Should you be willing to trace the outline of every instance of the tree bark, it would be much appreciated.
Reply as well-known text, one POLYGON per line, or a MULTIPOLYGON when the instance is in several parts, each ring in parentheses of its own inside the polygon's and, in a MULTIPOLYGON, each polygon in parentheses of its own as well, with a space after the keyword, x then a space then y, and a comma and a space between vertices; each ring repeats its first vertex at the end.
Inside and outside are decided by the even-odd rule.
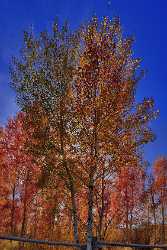
POLYGON ((64 127, 62 115, 62 113, 60 110, 60 138, 61 150, 62 160, 63 166, 66 172, 68 180, 68 187, 70 191, 71 197, 72 214, 73 224, 73 229, 74 239, 77 244, 79 241, 78 224, 77 208, 76 204, 75 195, 75 191, 73 179, 67 164, 67 162, 64 147, 64 137, 63 133, 64 127))
POLYGON ((76 243, 79 243, 78 226, 78 221, 77 210, 75 198, 75 193, 73 185, 71 187, 71 195, 72 211, 73 223, 74 239, 76 243))
MULTIPOLYGON (((27 206, 27 185, 29 177, 29 169, 26 174, 25 187, 24 193, 23 206, 23 218, 21 226, 21 230, 20 235, 21 237, 25 235, 26 233, 26 222, 27 206)), ((24 247, 24 243, 20 242, 19 243, 19 250, 22 250, 24 247)))
POLYGON ((12 191, 12 203, 11 218, 11 234, 13 235, 15 232, 14 218, 15 212, 15 197, 16 185, 14 184, 12 191))
POLYGON ((88 212, 87 229, 87 250, 92 250, 92 246, 93 232, 93 178, 94 177, 90 176, 89 184, 88 195, 88 212))
POLYGON ((99 224, 98 229, 99 227, 98 234, 99 240, 102 240, 103 236, 102 238, 103 232, 102 234, 103 227, 104 211, 104 193, 105 189, 104 180, 104 171, 103 169, 102 182, 102 187, 101 202, 101 207, 99 213, 99 224))
MULTIPOLYGON (((97 145, 98 144, 97 139, 97 115, 96 104, 95 104, 94 113, 94 125, 93 138, 93 142, 92 146, 91 151, 92 156, 95 161, 95 163, 90 169, 89 179, 88 188, 88 212, 87 229, 87 250, 92 250, 93 236, 93 215, 94 197, 94 176, 96 171, 97 165, 98 152, 97 145)), ((94 90, 94 104, 95 102, 96 94, 96 87, 94 90)))
POLYGON ((26 220, 27 206, 27 184, 29 176, 29 173, 27 173, 27 175, 25 183, 25 189, 24 196, 23 211, 23 218, 21 227, 21 231, 20 235, 22 236, 25 235, 26 231, 26 220))
POLYGON ((151 190, 151 194, 152 206, 153 211, 154 225, 154 238, 155 238, 154 240, 155 244, 157 239, 156 238, 156 232, 157 230, 156 223, 157 225, 156 220, 156 213, 155 208, 156 210, 155 206, 154 195, 152 191, 151 190))
POLYGON ((162 221, 162 243, 165 243, 165 214, 163 202, 162 203, 161 207, 162 221))

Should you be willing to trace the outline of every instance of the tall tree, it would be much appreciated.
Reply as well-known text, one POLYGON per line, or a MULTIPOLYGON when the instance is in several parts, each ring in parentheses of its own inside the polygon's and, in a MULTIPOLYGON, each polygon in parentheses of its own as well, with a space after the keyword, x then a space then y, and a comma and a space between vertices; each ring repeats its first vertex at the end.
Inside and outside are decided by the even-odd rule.
POLYGON ((142 204, 142 200, 144 192, 144 173, 143 169, 131 166, 132 167, 126 168, 122 168, 118 177, 115 184, 115 192, 113 196, 113 201, 112 205, 113 209, 114 217, 118 224, 122 224, 123 227, 124 225, 125 231, 126 241, 131 241, 133 240, 132 235, 129 234, 133 231, 134 226, 138 225, 138 226, 142 223, 141 218, 143 208, 142 204))
POLYGON ((154 187, 155 193, 157 197, 156 198, 158 199, 161 212, 162 221, 161 222, 162 228, 162 233, 161 231, 162 238, 161 239, 164 244, 165 240, 165 212, 167 208, 167 158, 165 157, 160 157, 155 160, 153 168, 154 178, 154 187))
POLYGON ((71 208, 74 230, 74 237, 77 242, 79 240, 76 201, 76 187, 72 172, 75 168, 75 164, 70 157, 73 153, 73 148, 69 128, 71 125, 71 107, 70 109, 71 98, 69 94, 73 77, 73 72, 77 59, 77 50, 79 38, 79 33, 70 33, 66 23, 60 30, 56 21, 55 22, 52 30, 52 34, 45 32, 41 32, 39 39, 35 38, 32 33, 25 32, 24 37, 24 47, 22 51, 22 57, 18 59, 14 58, 11 72, 12 76, 12 85, 15 89, 17 93, 17 99, 20 106, 28 115, 27 125, 34 127, 34 143, 31 143, 30 148, 31 152, 35 153, 39 161, 40 156, 43 167, 43 176, 42 181, 44 185, 50 182, 51 175, 59 175, 64 184, 71 194, 71 208))
POLYGON ((142 165, 141 147, 153 139, 153 135, 151 130, 148 126, 148 122, 157 115, 153 108, 154 104, 153 100, 145 98, 142 102, 137 104, 135 98, 136 85, 140 77, 137 73, 140 65, 140 60, 132 57, 132 44, 133 40, 130 38, 123 38, 120 23, 118 19, 109 20, 108 18, 104 18, 100 24, 96 17, 85 28, 83 35, 83 43, 82 41, 83 52, 80 57, 80 63, 76 71, 76 75, 73 88, 74 96, 75 114, 78 124, 76 132, 76 140, 75 144, 79 145, 80 157, 86 183, 87 191, 87 206, 88 210, 87 225, 88 249, 91 249, 91 243, 93 235, 94 210, 95 206, 94 197, 95 199, 95 187, 102 175, 109 175, 118 174, 121 168, 142 165))
POLYGON ((26 150, 25 146, 26 142, 29 138, 29 134, 23 129, 24 113, 19 113, 15 119, 10 119, 7 125, 3 131, 3 135, 0 141, 1 152, 3 156, 3 173, 5 173, 6 181, 6 185, 8 185, 9 191, 7 199, 9 204, 8 208, 9 208, 11 215, 9 216, 10 220, 10 233, 14 234, 19 232, 21 236, 22 235, 26 234, 26 230, 28 218, 28 211, 30 211, 30 205, 32 201, 33 196, 37 190, 37 184, 40 173, 40 167, 34 163, 33 158, 26 150), (18 226, 16 229, 16 225, 18 226))
MULTIPOLYGON (((87 249, 92 249, 92 238, 94 234, 95 224, 98 220, 98 236, 101 237, 105 227, 103 220, 106 212, 105 203, 109 202, 109 191, 105 190, 110 180, 114 181, 119 175, 122 170, 143 165, 141 149, 143 145, 154 139, 151 130, 148 126, 148 122, 156 116, 153 99, 145 99, 140 103, 136 103, 135 96, 137 83, 141 77, 137 72, 140 65, 140 60, 133 57, 132 52, 132 39, 123 37, 119 20, 115 19, 104 18, 101 23, 94 17, 90 23, 77 32, 70 34, 66 25, 60 30, 55 22, 52 35, 45 32, 41 33, 39 39, 35 38, 32 33, 25 33, 22 55, 19 59, 14 58, 11 72, 12 76, 12 85, 16 92, 19 105, 27 114, 27 124, 33 128, 33 138, 29 149, 43 166, 43 175, 41 179, 41 184, 52 185, 52 176, 59 176, 65 187, 65 192, 70 193, 71 199, 70 207, 72 216, 74 236, 76 243, 79 239, 78 228, 79 214, 82 208, 86 213, 87 249), (81 207, 80 197, 85 197, 87 202, 81 207)), ((108 216, 109 221, 112 216, 108 216)), ((67 203, 62 206, 70 205, 67 203)))

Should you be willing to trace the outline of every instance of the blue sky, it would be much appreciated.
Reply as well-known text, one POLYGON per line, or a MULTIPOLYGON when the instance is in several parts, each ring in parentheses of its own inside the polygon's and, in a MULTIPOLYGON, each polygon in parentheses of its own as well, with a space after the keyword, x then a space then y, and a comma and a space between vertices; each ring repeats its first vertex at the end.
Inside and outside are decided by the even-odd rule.
POLYGON ((146 76, 139 84, 137 94, 137 99, 141 100, 144 96, 148 97, 150 96, 154 98, 156 103, 156 107, 160 110, 160 115, 157 121, 152 122, 152 127, 157 137, 156 141, 150 144, 145 147, 145 158, 151 162, 159 155, 167 155, 167 117, 166 113, 167 103, 167 48, 166 42, 167 38, 167 23, 166 19, 167 5, 167 0, 77 0, 0 0, 0 123, 4 125, 8 118, 17 112, 18 108, 15 102, 15 96, 9 86, 9 75, 8 70, 10 59, 12 55, 18 55, 19 48, 21 47, 23 30, 26 29, 32 25, 35 33, 50 27, 55 17, 58 16, 61 22, 67 18, 72 28, 77 28, 78 25, 85 21, 87 21, 92 14, 102 17, 106 15, 110 17, 117 16, 121 18, 122 27, 125 34, 133 35, 136 40, 134 46, 135 56, 143 58, 143 66, 148 72, 146 76))

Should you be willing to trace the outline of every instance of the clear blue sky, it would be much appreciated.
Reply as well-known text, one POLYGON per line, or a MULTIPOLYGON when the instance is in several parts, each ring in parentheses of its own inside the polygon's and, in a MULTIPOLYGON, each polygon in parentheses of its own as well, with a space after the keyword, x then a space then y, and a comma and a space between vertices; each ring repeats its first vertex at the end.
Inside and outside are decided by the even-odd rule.
POLYGON ((166 113, 167 103, 167 23, 167 0, 0 0, 0 123, 4 124, 9 116, 14 115, 18 109, 15 103, 15 97, 9 86, 9 77, 8 68, 10 59, 12 55, 17 55, 22 41, 22 34, 23 30, 33 25, 34 33, 49 28, 55 16, 59 17, 61 22, 66 19, 70 22, 72 28, 76 28, 81 23, 88 20, 91 15, 95 13, 97 16, 101 17, 106 15, 111 17, 116 16, 120 16, 124 33, 134 35, 136 39, 134 50, 137 57, 143 57, 143 67, 148 70, 147 76, 139 84, 137 95, 139 101, 145 96, 151 96, 155 99, 157 108, 160 109, 160 115, 157 121, 152 123, 152 127, 157 136, 156 141, 145 147, 145 158, 151 162, 159 155, 167 155, 167 117, 166 113))

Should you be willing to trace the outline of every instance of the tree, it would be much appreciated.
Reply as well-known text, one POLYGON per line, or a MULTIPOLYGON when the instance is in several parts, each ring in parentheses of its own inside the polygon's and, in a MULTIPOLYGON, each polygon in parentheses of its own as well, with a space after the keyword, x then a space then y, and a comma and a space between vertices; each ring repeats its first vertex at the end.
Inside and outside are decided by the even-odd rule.
POLYGON ((131 167, 126 169, 127 168, 122 168, 118 177, 115 184, 115 192, 113 196, 113 201, 112 205, 114 217, 118 224, 121 224, 125 229, 126 241, 131 241, 133 240, 132 235, 129 234, 132 233, 134 226, 140 225, 142 222, 141 217, 143 208, 142 201, 143 196, 144 192, 144 173, 143 169, 135 167, 131 167))
POLYGON ((25 145, 27 140, 29 139, 29 134, 24 130, 23 126, 24 114, 22 113, 18 113, 15 119, 10 119, 7 125, 3 130, 3 134, 1 138, 0 143, 1 150, 3 162, 2 168, 2 172, 4 175, 6 184, 3 188, 4 191, 7 186, 8 192, 6 196, 8 206, 7 207, 10 212, 10 217, 8 214, 8 218, 10 218, 10 228, 9 233, 14 234, 19 233, 21 236, 26 234, 27 223, 28 217, 28 213, 30 210, 31 205, 30 205, 33 201, 33 197, 37 190, 37 184, 40 173, 40 167, 34 163, 32 156, 27 153, 25 145))
MULTIPOLYGON (((56 181, 61 179, 65 187, 64 192, 70 193, 71 198, 70 207, 73 224, 74 238, 77 243, 79 239, 78 228, 86 223, 80 220, 81 210, 85 212, 86 219, 87 249, 91 249, 92 238, 96 227, 98 228, 98 237, 101 238, 111 218, 111 212, 106 206, 111 206, 110 191, 121 172, 132 167, 141 167, 143 163, 142 153, 141 149, 143 145, 153 140, 154 136, 148 124, 156 115, 154 108, 154 100, 145 98, 141 103, 136 103, 135 96, 137 83, 141 77, 138 73, 140 60, 132 57, 132 38, 123 38, 120 23, 118 19, 109 20, 109 18, 104 18, 101 24, 95 16, 90 23, 77 32, 70 34, 66 25, 60 30, 55 22, 52 35, 45 32, 37 39, 30 33, 25 33, 23 50, 21 58, 14 58, 11 72, 12 76, 12 85, 16 92, 18 102, 22 110, 26 112, 27 124, 33 128, 32 140, 28 148, 36 156, 36 160, 43 166, 43 174, 41 180, 43 187, 54 186, 52 181, 56 176, 56 181), (109 220, 104 222, 104 217, 109 220), (82 206, 84 200, 84 208, 82 206)), ((69 202, 64 202, 62 206, 68 206, 69 202)))
POLYGON ((154 181, 154 188, 156 196, 157 200, 158 199, 160 207, 161 207, 162 227, 162 233, 161 231, 162 238, 162 242, 165 242, 165 212, 167 205, 167 158, 165 157, 161 157, 157 158, 153 165, 154 181))
POLYGON ((153 108, 154 104, 152 99, 144 99, 142 103, 137 104, 135 98, 136 84, 140 78, 137 74, 137 69, 140 64, 140 59, 133 58, 131 49, 132 45, 132 38, 122 38, 121 26, 118 18, 111 21, 105 17, 101 23, 98 22, 97 18, 93 18, 89 25, 85 29, 83 36, 83 53, 81 54, 79 66, 77 70, 74 85, 75 113, 78 124, 75 144, 79 145, 81 162, 83 171, 86 178, 88 215, 87 222, 88 249, 91 249, 91 241, 93 234, 93 226, 95 202, 94 202, 96 186, 103 174, 107 177, 114 178, 113 172, 117 175, 123 167, 129 168, 132 166, 142 165, 141 146, 147 143, 153 139, 153 135, 151 130, 148 126, 148 122, 155 117, 156 113, 153 108))
POLYGON ((71 210, 73 215, 74 237, 77 242, 78 240, 78 230, 77 211, 75 198, 76 194, 76 186, 74 183, 74 178, 72 173, 72 169, 75 169, 75 165, 69 156, 73 154, 73 147, 71 143, 71 136, 69 132, 69 128, 71 121, 71 110, 70 105, 71 99, 69 94, 73 77, 73 70, 75 66, 77 58, 76 59, 79 33, 70 34, 66 23, 60 30, 57 23, 55 22, 52 29, 53 33, 51 35, 46 32, 41 32, 39 39, 37 39, 30 33, 25 32, 24 37, 24 47, 21 60, 14 58, 13 63, 13 67, 11 71, 12 75, 12 85, 17 92, 18 102, 23 110, 28 114, 27 124, 34 128, 34 141, 35 143, 30 146, 30 150, 35 152, 39 162, 39 155, 42 159, 43 169, 43 184, 48 182, 51 175, 59 175, 71 194, 71 210))

